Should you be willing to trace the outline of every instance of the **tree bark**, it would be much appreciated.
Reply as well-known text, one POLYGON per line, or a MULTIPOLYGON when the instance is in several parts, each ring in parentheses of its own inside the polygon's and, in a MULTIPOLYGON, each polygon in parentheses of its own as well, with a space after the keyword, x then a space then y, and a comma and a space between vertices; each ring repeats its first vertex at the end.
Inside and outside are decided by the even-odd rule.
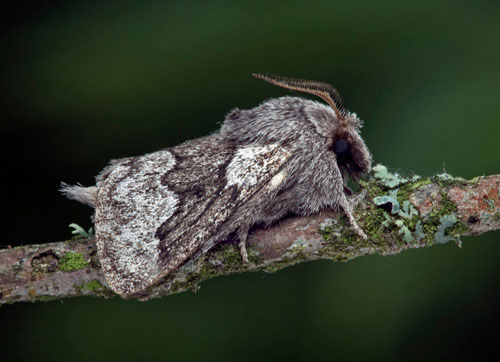
MULTIPOLYGON (((384 255, 397 254, 406 249, 424 247, 454 240, 460 246, 460 235, 476 235, 500 228, 500 175, 478 177, 468 181, 443 174, 425 178, 414 177, 407 179, 391 174, 381 165, 367 180, 360 181, 362 199, 357 206, 355 216, 359 225, 368 236, 368 240, 362 240, 354 233, 343 214, 327 210, 309 217, 290 217, 269 228, 257 227, 250 232, 248 243, 249 263, 242 263, 237 244, 229 240, 221 243, 206 254, 188 262, 169 275, 158 284, 135 298, 143 300, 169 295, 191 289, 196 290, 200 282, 217 276, 252 271, 263 271, 272 272, 300 262, 322 259, 337 261, 347 261, 359 256, 376 253, 384 255)), ((22 301, 44 301, 85 295, 108 297, 115 295, 108 287, 96 255, 96 248, 93 238, 77 238, 72 240, 45 244, 36 244, 0 250, 0 304, 22 301)))

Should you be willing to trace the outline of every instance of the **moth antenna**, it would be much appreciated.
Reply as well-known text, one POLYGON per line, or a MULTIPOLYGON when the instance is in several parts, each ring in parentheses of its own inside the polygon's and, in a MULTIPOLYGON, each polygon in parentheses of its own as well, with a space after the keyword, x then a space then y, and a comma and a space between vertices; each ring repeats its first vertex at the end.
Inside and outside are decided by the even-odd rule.
POLYGON ((323 82, 314 81, 267 74, 251 73, 255 77, 261 79, 277 86, 297 91, 313 94, 320 97, 327 102, 334 111, 339 119, 344 120, 347 112, 344 106, 342 98, 338 90, 331 85, 323 82))

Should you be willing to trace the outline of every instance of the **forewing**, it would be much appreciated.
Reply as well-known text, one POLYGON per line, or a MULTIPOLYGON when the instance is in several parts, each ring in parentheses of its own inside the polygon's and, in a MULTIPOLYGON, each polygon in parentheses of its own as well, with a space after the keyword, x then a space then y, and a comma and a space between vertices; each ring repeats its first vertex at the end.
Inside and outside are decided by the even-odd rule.
POLYGON ((159 240, 154 237, 154 233, 163 221, 171 217, 176 210, 179 200, 176 194, 161 185, 161 176, 173 168, 175 164, 175 159, 169 151, 165 150, 139 157, 131 158, 122 163, 118 163, 107 169, 107 174, 99 182, 95 216, 94 218, 98 256, 108 283, 113 290, 122 295, 131 294, 143 285, 148 284, 158 273, 159 240))
POLYGON ((123 295, 136 294, 162 278, 200 250, 202 246, 216 237, 219 229, 244 203, 268 184, 272 177, 280 171, 289 157, 288 151, 277 145, 235 147, 224 142, 215 135, 188 142, 170 149, 127 160, 113 168, 105 180, 101 180, 95 218, 98 253, 108 282, 113 290, 123 295))

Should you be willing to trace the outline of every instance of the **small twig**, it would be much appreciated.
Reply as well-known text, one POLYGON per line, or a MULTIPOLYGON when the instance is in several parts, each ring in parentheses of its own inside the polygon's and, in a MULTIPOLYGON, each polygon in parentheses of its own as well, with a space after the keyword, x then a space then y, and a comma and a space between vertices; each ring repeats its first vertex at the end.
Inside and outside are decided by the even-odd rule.
MULTIPOLYGON (((454 240, 460 245, 460 235, 475 235, 500 228, 500 175, 481 177, 468 181, 443 174, 424 179, 415 177, 410 180, 403 179, 379 169, 370 180, 361 182, 362 189, 366 195, 358 206, 355 215, 359 224, 369 237, 368 241, 358 239, 343 215, 327 211, 308 217, 291 217, 270 228, 255 228, 249 237, 248 243, 249 263, 243 265, 237 246, 230 242, 223 242, 204 256, 190 261, 168 276, 159 284, 136 298, 145 300, 197 288, 200 282, 217 276, 250 271, 275 271, 300 262, 321 259, 344 261, 363 255, 378 253, 383 255, 396 254, 406 249, 422 247, 454 240)), ((80 239, 70 241, 24 246, 0 251, 0 304, 21 301, 39 301, 86 295, 109 297, 115 294, 108 288, 97 258, 93 239, 80 239)))

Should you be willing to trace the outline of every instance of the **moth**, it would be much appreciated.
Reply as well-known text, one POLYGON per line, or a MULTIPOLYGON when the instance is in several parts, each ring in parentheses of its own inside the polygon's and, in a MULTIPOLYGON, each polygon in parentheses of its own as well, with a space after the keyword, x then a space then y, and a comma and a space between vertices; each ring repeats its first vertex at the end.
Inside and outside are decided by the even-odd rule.
POLYGON ((355 232, 366 240, 366 235, 357 224, 347 196, 352 193, 346 183, 349 177, 355 180, 371 169, 371 155, 359 133, 362 124, 357 115, 346 110, 339 93, 333 86, 320 82, 271 75, 253 74, 254 76, 277 86, 318 96, 327 104, 302 98, 287 96, 268 100, 250 110, 234 109, 227 114, 221 128, 214 134, 141 156, 112 160, 96 178, 96 185, 91 187, 62 185, 61 190, 67 197, 95 207, 94 220, 97 253, 107 282, 113 291, 124 297, 134 296, 153 285, 187 261, 202 255, 233 233, 237 236, 243 262, 248 262, 246 242, 250 227, 256 224, 270 225, 288 214, 309 215, 324 209, 343 210, 355 232))

